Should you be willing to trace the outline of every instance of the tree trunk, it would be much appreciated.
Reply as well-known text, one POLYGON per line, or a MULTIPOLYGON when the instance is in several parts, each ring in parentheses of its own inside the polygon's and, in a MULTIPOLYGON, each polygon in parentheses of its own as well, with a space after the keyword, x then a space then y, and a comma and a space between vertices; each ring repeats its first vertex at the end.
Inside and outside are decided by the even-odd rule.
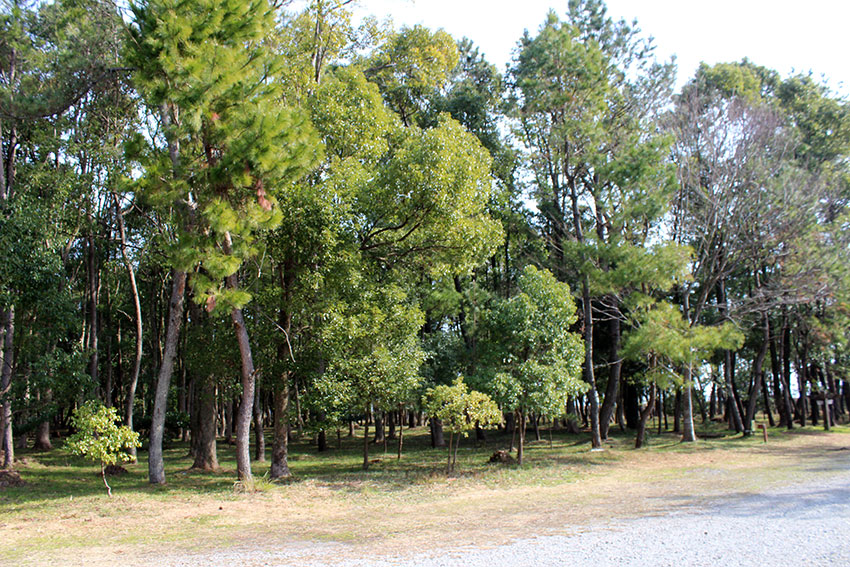
POLYGON ((172 273, 172 287, 164 352, 161 366, 159 370, 156 386, 150 436, 149 461, 149 482, 153 484, 165 484, 165 477, 162 450, 168 394, 183 316, 182 318, 187 273, 174 269, 172 273))
POLYGON ((733 369, 734 357, 732 351, 725 351, 724 372, 724 379, 726 384, 728 404, 728 409, 732 424, 737 433, 743 433, 744 429, 742 417, 739 411, 739 407, 736 390, 734 386, 734 374, 733 369))
MULTIPOLYGON (((272 461, 270 475, 273 479, 290 477, 291 473, 288 464, 289 418, 290 372, 287 368, 281 372, 279 381, 274 385, 274 413, 272 461)), ((295 273, 291 263, 278 266, 278 275, 284 296, 284 300, 278 312, 278 324, 283 335, 277 337, 277 350, 278 360, 289 362, 293 357, 289 335, 291 328, 292 316, 288 304, 290 296, 291 285, 294 281, 295 273)))
POLYGON ((799 389, 799 398, 798 402, 800 409, 800 426, 804 428, 807 424, 807 393, 808 373, 807 346, 805 336, 801 339, 803 343, 799 366, 797 370, 799 389))
POLYGON ((780 344, 780 351, 779 356, 782 366, 782 380, 783 400, 787 418, 786 426, 788 430, 792 430, 794 426, 793 403, 791 398, 790 385, 790 325, 788 324, 787 315, 783 313, 783 325, 782 338, 780 344))
POLYGON ((752 423, 755 418, 757 403, 761 388, 761 384, 763 379, 763 367, 770 339, 770 331, 769 318, 766 313, 763 317, 763 337, 761 346, 753 365, 753 384, 749 396, 746 417, 746 422, 744 425, 744 434, 747 436, 752 434, 752 423))
MULTIPOLYGON (((590 405, 591 446, 595 449, 601 448, 599 401, 593 363, 593 311, 591 301, 589 277, 585 275, 582 280, 582 299, 584 324, 585 356, 584 375, 585 381, 589 386, 588 396, 590 405)), ((579 199, 574 178, 569 178, 569 183, 574 232, 576 239, 580 244, 584 244, 583 229, 579 209, 579 199)))
POLYGON ((46 420, 39 423, 36 429, 33 449, 37 451, 48 451, 52 449, 52 444, 50 438, 50 422, 46 420))
POLYGON ((364 432, 363 455, 363 471, 368 470, 369 466, 369 419, 371 412, 371 405, 366 407, 366 414, 364 422, 364 432))
POLYGON ((195 398, 196 428, 192 435, 192 445, 194 449, 194 462, 192 468, 197 469, 211 471, 217 470, 219 466, 217 459, 216 434, 216 387, 215 380, 210 376, 195 379, 195 398))
MULTIPOLYGON (((602 439, 607 439, 611 420, 617 403, 620 387, 621 369, 622 365, 619 352, 620 348, 621 323, 619 318, 615 316, 610 319, 610 324, 611 343, 609 353, 609 376, 604 399, 600 409, 600 435, 602 439)), ((613 297, 609 297, 609 301, 617 301, 613 297)))
MULTIPOLYGON (((724 353, 724 380, 726 391, 726 397, 730 401, 728 407, 728 414, 731 419, 731 424, 737 433, 743 433, 744 429, 740 404, 734 384, 734 354, 727 349, 724 353)), ((725 279, 721 279, 716 289, 718 302, 721 315, 724 319, 728 319, 728 313, 725 283, 725 279)))
POLYGON ((582 292, 584 311, 585 363, 584 374, 585 380, 590 387, 587 393, 590 405, 590 412, 591 444, 593 449, 600 449, 602 445, 600 432, 599 413, 599 403, 593 361, 593 320, 592 307, 589 288, 589 283, 586 276, 582 284, 582 292))
POLYGON ((640 416, 639 393, 636 385, 627 382, 623 387, 623 405, 626 428, 632 430, 637 429, 640 416))
POLYGON ((401 404, 399 407, 400 423, 398 433, 397 458, 399 461, 402 455, 404 431, 404 422, 403 407, 401 404))
POLYGON ((674 422, 672 432, 675 433, 681 433, 682 398, 681 390, 677 388, 674 401, 674 422))
POLYGON ((447 462, 446 475, 451 474, 453 470, 452 465, 452 450, 454 439, 454 432, 450 431, 448 447, 447 456, 447 462))
POLYGON ((393 412, 386 412, 387 419, 387 423, 388 431, 386 437, 387 440, 397 440, 396 425, 396 414, 393 412))
POLYGON ((373 442, 377 444, 378 443, 382 443, 385 441, 384 424, 384 411, 380 411, 375 413, 375 419, 374 417, 375 427, 375 434, 373 442))
POLYGON ((683 409, 683 431, 682 442, 692 442, 696 441, 693 416, 692 385, 692 370, 690 366, 686 366, 683 373, 685 383, 682 389, 683 409))
POLYGON ((641 448, 644 444, 647 425, 649 419, 652 414, 656 402, 657 388, 654 382, 650 386, 650 397, 644 409, 640 413, 640 417, 637 430, 635 448, 641 448))
POLYGON ((12 408, 11 398, 10 394, 12 371, 14 364, 14 325, 15 311, 14 306, 10 306, 3 314, 2 333, 2 369, 0 369, 0 394, 6 398, 2 405, 2 411, 0 417, 0 445, 4 453, 3 468, 11 471, 14 465, 14 454, 12 408))
POLYGON ((712 374, 712 380, 710 396, 709 403, 709 413, 708 415, 709 421, 713 421, 716 415, 717 411, 717 400, 716 383, 714 380, 713 372, 712 374))
POLYGON ((771 362, 771 371, 773 378, 773 386, 774 402, 779 418, 779 427, 787 426, 787 422, 792 418, 785 411, 782 388, 781 365, 777 342, 781 342, 781 336, 775 336, 770 339, 769 351, 771 362))
POLYGON ((446 443, 444 437, 443 426, 441 420, 432 417, 429 421, 431 432, 431 439, 432 447, 436 448, 439 447, 445 447, 446 443))
MULTIPOLYGON (((239 348, 241 361, 241 398, 236 413, 235 421, 236 433, 236 446, 237 476, 240 481, 252 481, 252 476, 250 454, 250 433, 253 407, 254 403, 255 373, 247 329, 241 309, 232 309, 231 316, 239 348)), ((235 276, 230 276, 231 284, 231 289, 235 289, 235 276)))
MULTIPOLYGON (((99 381, 98 368, 99 364, 98 339, 98 316, 99 290, 100 284, 98 276, 95 257, 96 253, 94 241, 94 235, 90 234, 87 239, 87 284, 89 301, 88 342, 87 347, 90 353, 89 364, 89 373, 94 384, 99 385, 99 381)), ((91 213, 89 213, 89 220, 91 223, 91 213)))
POLYGON ((770 405, 770 397, 768 389, 768 383, 767 378, 768 377, 764 376, 762 382, 762 390, 764 405, 764 409, 768 419, 769 427, 775 427, 776 425, 770 405))
POLYGON ((288 372, 284 371, 282 375, 281 383, 276 386, 274 393, 274 427, 272 457, 270 475, 271 479, 286 478, 292 476, 288 465, 288 440, 289 418, 288 414, 289 398, 288 372))
POLYGON ((265 443, 262 404, 262 389, 257 385, 254 398, 253 409, 253 413, 255 436, 255 450, 254 461, 265 462, 265 443))
POLYGON ((518 410, 518 422, 517 426, 519 437, 519 441, 517 451, 517 461, 518 465, 522 465, 524 460, 525 429, 525 414, 523 410, 518 410))
POLYGON ((226 399, 223 404, 224 406, 224 431, 225 443, 229 446, 233 444, 234 424, 234 403, 232 398, 229 394, 225 393, 226 399))
POLYGON ((657 396, 657 421, 658 419, 657 428, 657 432, 660 436, 662 432, 662 417, 665 423, 665 430, 666 428, 666 413, 664 410, 664 394, 662 390, 657 396))
MULTIPOLYGON (((34 444, 34 450, 39 451, 48 451, 53 449, 50 437, 50 419, 45 419, 37 426, 34 444)), ((51 404, 52 398, 52 392, 48 389, 39 399, 47 405, 51 404)))

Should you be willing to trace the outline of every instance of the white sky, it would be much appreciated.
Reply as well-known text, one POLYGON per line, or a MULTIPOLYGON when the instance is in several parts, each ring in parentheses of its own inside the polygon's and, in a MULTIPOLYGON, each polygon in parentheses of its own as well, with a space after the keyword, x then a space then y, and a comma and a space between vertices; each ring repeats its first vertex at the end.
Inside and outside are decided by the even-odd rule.
MULTIPOLYGON (((654 36, 659 58, 677 55, 679 85, 686 82, 702 60, 708 63, 737 61, 746 56, 755 63, 777 70, 784 77, 792 73, 812 71, 816 77, 827 76, 831 87, 844 95, 850 94, 850 44, 847 40, 850 20, 850 0, 809 0, 805 2, 782 0, 711 0, 707 2, 688 0, 607 0, 609 15, 617 19, 637 20, 644 34, 654 36)), ((566 10, 568 0, 360 0, 360 11, 382 17, 391 15, 396 26, 422 24, 433 29, 442 28, 457 38, 465 36, 473 40, 489 61, 504 70, 525 28, 535 34, 551 6, 562 17, 566 10)))

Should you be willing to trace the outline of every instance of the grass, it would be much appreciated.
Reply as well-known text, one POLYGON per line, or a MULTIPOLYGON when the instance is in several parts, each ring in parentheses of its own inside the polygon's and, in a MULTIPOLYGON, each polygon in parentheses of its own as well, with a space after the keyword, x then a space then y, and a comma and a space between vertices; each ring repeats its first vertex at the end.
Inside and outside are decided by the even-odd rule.
POLYGON ((254 486, 235 485, 235 449, 219 442, 220 472, 193 472, 186 444, 175 443, 165 451, 166 486, 148 485, 146 453, 140 450, 140 463, 128 466, 128 474, 110 478, 114 496, 108 499, 96 465, 71 456, 60 448, 44 453, 22 451, 18 470, 27 485, 0 490, 0 556, 17 565, 52 563, 73 565, 134 564, 128 558, 156 557, 163 545, 175 552, 235 545, 277 545, 294 541, 340 542, 361 550, 403 543, 405 549, 431 548, 463 531, 466 540, 494 542, 628 513, 641 514, 735 491, 750 491, 772 483, 790 482, 802 475, 829 474, 828 463, 850 444, 850 427, 840 426, 831 435, 818 430, 770 431, 770 442, 765 446, 760 435, 747 438, 732 436, 714 423, 702 431, 720 436, 683 445, 673 433, 650 434, 648 448, 633 451, 633 437, 614 430, 604 452, 589 452, 588 436, 555 432, 551 448, 547 438, 528 443, 524 467, 487 464, 491 452, 509 445, 509 437, 490 432, 487 444, 476 447, 472 438, 462 440, 455 476, 444 474, 446 449, 431 449, 426 429, 405 430, 405 454, 396 461, 394 444, 370 447, 371 470, 362 472, 362 439, 342 437, 342 447, 319 454, 307 438, 290 445, 291 480, 272 484, 265 476, 269 463, 254 463, 254 486))

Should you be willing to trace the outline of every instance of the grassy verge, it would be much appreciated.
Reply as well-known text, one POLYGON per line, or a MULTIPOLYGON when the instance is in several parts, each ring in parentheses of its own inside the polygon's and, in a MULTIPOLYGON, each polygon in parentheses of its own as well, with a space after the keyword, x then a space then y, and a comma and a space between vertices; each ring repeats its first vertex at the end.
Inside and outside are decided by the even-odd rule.
MULTIPOLYGON (((220 472, 193 472, 186 445, 175 444, 165 452, 167 485, 148 485, 146 452, 126 475, 111 478, 114 497, 107 497, 96 466, 68 455, 61 448, 45 453, 24 452, 18 468, 26 486, 0 489, 0 557, 17 565, 53 563, 88 565, 145 562, 166 550, 177 553, 237 545, 268 546, 315 541, 341 542, 361 551, 394 544, 410 551, 442 545, 463 533, 464 540, 494 543, 525 535, 556 532, 598 521, 643 514, 733 492, 756 490, 769 485, 829 474, 829 463, 850 454, 850 429, 841 426, 829 435, 813 428, 792 433, 772 429, 766 446, 759 436, 744 438, 723 435, 682 445, 674 434, 652 435, 648 449, 632 450, 633 437, 615 432, 604 452, 590 452, 586 436, 554 432, 551 447, 548 438, 529 443, 524 467, 486 463, 492 451, 508 446, 510 438, 491 433, 487 443, 476 447, 470 438, 462 441, 455 477, 444 474, 445 450, 430 448, 426 429, 405 430, 405 453, 400 461, 395 458, 395 445, 373 446, 371 470, 362 472, 361 439, 342 437, 340 446, 320 454, 306 439, 291 446, 290 465, 295 477, 281 484, 260 483, 264 490, 247 494, 234 489, 235 459, 234 449, 219 443, 220 472)), ((254 463, 254 474, 261 477, 268 470, 268 463, 254 463)))

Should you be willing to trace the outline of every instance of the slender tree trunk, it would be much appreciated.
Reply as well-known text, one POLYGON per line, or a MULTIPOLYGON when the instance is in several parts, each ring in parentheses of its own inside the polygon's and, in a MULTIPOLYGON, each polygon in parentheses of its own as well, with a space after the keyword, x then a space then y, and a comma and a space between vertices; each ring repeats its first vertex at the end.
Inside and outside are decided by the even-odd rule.
POLYGON ((584 309, 585 366, 584 371, 585 380, 590 387, 587 393, 590 406, 590 412, 591 444, 593 449, 600 449, 602 445, 600 430, 599 402, 593 360, 593 321, 592 306, 587 276, 582 283, 582 293, 584 309))
POLYGON ((753 385, 749 394, 748 404, 746 417, 745 430, 744 434, 748 436, 752 434, 752 423, 755 417, 758 399, 763 378, 763 367, 770 339, 770 328, 768 316, 766 312, 763 318, 763 338, 761 346, 753 365, 753 385))
POLYGON ((262 391, 259 384, 256 387, 253 406, 253 414, 255 434, 255 461, 265 462, 265 443, 262 404, 262 391))
POLYGON ((793 404, 791 397, 790 386, 790 326, 788 322, 787 315, 783 312, 783 321, 782 338, 780 342, 780 351, 779 356, 782 366, 782 380, 783 400, 787 418, 786 426, 788 430, 792 430, 794 421, 793 404))
POLYGON ((402 453, 403 444, 404 428, 404 424, 403 405, 400 405, 399 408, 400 421, 400 425, 398 429, 397 461, 401 459, 402 453))
POLYGON ((637 386, 631 383, 626 383, 621 386, 623 397, 623 412, 625 420, 626 429, 636 430, 638 425, 640 409, 639 396, 639 392, 637 386))
POLYGON ((234 403, 232 397, 226 393, 227 399, 223 402, 224 410, 224 432, 225 442, 228 446, 233 445, 234 421, 234 403))
MULTIPOLYGON (((589 386, 588 397, 590 405, 591 448, 598 449, 602 446, 599 420, 600 416, 598 394, 593 362, 593 313, 588 276, 584 276, 582 283, 582 296, 584 323, 585 355, 584 377, 586 382, 589 386)), ((569 177, 569 184, 574 228, 576 240, 580 243, 584 244, 583 229, 579 209, 579 200, 574 178, 569 177)))
POLYGON ((692 387, 692 370, 689 365, 684 368, 684 385, 682 389, 683 409, 683 431, 682 442, 692 442, 696 441, 693 416, 692 387))
MULTIPOLYGON (((727 399, 730 400, 728 407, 731 423, 737 433, 743 433, 744 428, 742 418, 742 413, 739 408, 739 401, 737 398, 734 383, 734 357, 732 351, 726 350, 724 353, 724 379, 727 399)), ((727 299, 725 285, 725 279, 721 279, 717 288, 717 297, 720 308, 721 315, 724 319, 728 317, 727 299)))
POLYGON ((768 383, 767 376, 764 376, 762 382, 762 392, 765 412, 767 416, 770 427, 775 427, 776 425, 770 405, 770 396, 768 388, 768 383))
POLYGON ((808 374, 807 345, 806 343, 807 337, 802 337, 803 344, 800 356, 800 363, 797 371, 798 377, 799 391, 800 423, 801 427, 806 427, 807 423, 807 392, 808 374))
POLYGON ((650 397, 644 409, 640 413, 640 417, 637 430, 635 448, 640 448, 643 446, 645 439, 645 434, 648 421, 651 416, 656 403, 657 387, 654 381, 650 386, 650 397))
POLYGON ((165 478, 162 449, 165 426, 165 416, 167 404, 167 399, 181 327, 187 273, 174 269, 172 273, 172 291, 170 301, 164 353, 161 366, 159 370, 156 386, 150 436, 149 461, 149 482, 153 484, 165 484, 165 478))
POLYGON ((288 372, 284 372, 282 376, 282 383, 275 388, 274 395, 275 412, 274 417, 274 431, 270 477, 274 479, 291 477, 291 473, 288 464, 288 439, 289 419, 288 415, 289 403, 288 372))
POLYGON ((197 413, 196 428, 192 437, 192 444, 195 449, 193 468, 212 471, 217 470, 219 466, 217 459, 216 436, 216 386, 215 381, 211 376, 193 379, 196 385, 195 389, 196 393, 195 413, 197 413))
MULTIPOLYGON (((98 366, 99 368, 98 319, 99 287, 100 286, 96 263, 96 252, 94 235, 90 234, 87 239, 87 283, 89 299, 89 323, 88 342, 87 347, 90 353, 89 366, 89 373, 94 384, 99 384, 98 366)), ((89 221, 91 222, 91 213, 89 213, 89 221)))
POLYGON ((517 452, 517 463, 522 466, 524 459, 525 431, 526 416, 524 410, 518 410, 518 422, 517 427, 519 436, 519 440, 517 452))
POLYGON ((729 412, 731 417, 733 427, 737 433, 743 433, 744 429, 742 417, 739 411, 739 407, 736 390, 734 386, 734 376, 733 369, 734 357, 732 351, 725 351, 724 374, 724 379, 726 383, 727 395, 729 412))
POLYGON ((709 414, 708 412, 709 421, 713 421, 716 415, 717 409, 717 404, 716 381, 715 383, 713 374, 712 373, 712 380, 710 396, 709 403, 709 414))
POLYGON ((385 439, 384 426, 384 411, 380 411, 375 413, 375 419, 374 417, 375 427, 375 434, 373 442, 377 444, 378 443, 383 443, 385 439))
MULTIPOLYGON (((620 388, 621 363, 620 358, 620 346, 621 322, 617 316, 611 318, 609 325, 610 325, 611 342, 609 353, 609 376, 604 399, 600 409, 600 435, 602 439, 607 439, 611 420, 616 406, 620 388)), ((609 301, 616 301, 616 299, 609 297, 609 301)))
POLYGON ((657 434, 661 436, 662 430, 662 418, 666 421, 666 414, 664 410, 664 402, 663 400, 664 396, 663 391, 657 396, 657 421, 658 419, 657 428, 657 434))
MULTIPOLYGON (((290 371, 285 369, 281 372, 279 381, 274 385, 274 414, 272 460, 270 474, 271 478, 289 478, 291 474, 288 463, 290 371)), ((289 336, 292 318, 288 305, 292 281, 294 282, 295 273, 291 263, 278 266, 278 273, 280 284, 284 294, 284 301, 278 313, 278 324, 283 335, 277 338, 277 352, 279 361, 289 363, 293 358, 289 336)))
POLYGON ((369 466, 369 417, 371 413, 371 405, 366 407, 366 416, 364 422, 364 432, 363 455, 363 471, 368 470, 369 466))
POLYGON ((682 397, 681 390, 677 389, 675 394, 674 403, 674 409, 673 413, 674 420, 672 432, 675 433, 681 433, 681 426, 682 404, 682 397))
POLYGON ((781 336, 774 335, 771 339, 769 347, 769 351, 771 362, 771 371, 773 378, 773 386, 774 402, 779 418, 779 427, 787 426, 787 422, 790 418, 785 411, 782 388, 781 366, 779 352, 777 348, 777 343, 781 343, 781 336))

